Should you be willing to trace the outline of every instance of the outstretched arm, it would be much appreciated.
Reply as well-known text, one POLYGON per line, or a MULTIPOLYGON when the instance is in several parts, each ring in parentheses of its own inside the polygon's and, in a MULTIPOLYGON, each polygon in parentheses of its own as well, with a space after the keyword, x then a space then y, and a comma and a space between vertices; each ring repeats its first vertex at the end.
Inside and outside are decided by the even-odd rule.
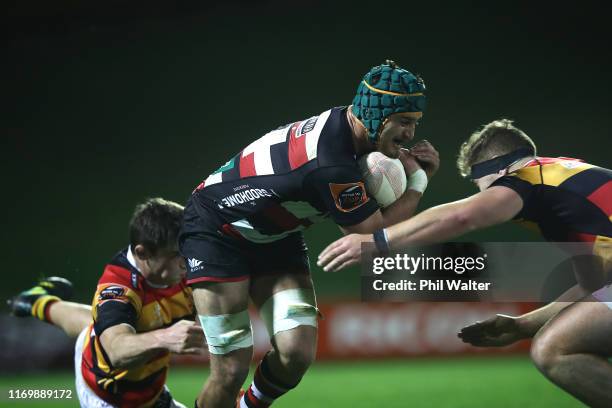
MULTIPOLYGON (((411 244, 427 244, 446 241, 471 231, 502 223, 511 219, 521 210, 523 203, 521 198, 514 190, 500 186, 495 186, 465 199, 433 207, 409 219, 385 229, 390 249, 399 249, 411 244)), ((323 267, 325 271, 335 271, 359 262, 361 254, 361 242, 374 242, 372 235, 363 235, 351 234, 334 242, 324 249, 319 256, 317 264, 323 267)))
POLYGON ((519 340, 533 337, 548 321, 568 306, 584 298, 604 285, 606 274, 596 258, 583 258, 577 257, 573 263, 574 269, 578 283, 563 293, 554 301, 544 306, 519 316, 497 315, 484 321, 477 322, 462 329, 458 335, 464 342, 483 347, 494 346, 503 346, 511 344, 519 340))
POLYGON ((390 249, 399 249, 413 243, 426 244, 443 242, 475 230, 503 223, 510 220, 521 210, 523 203, 521 197, 513 190, 506 187, 496 186, 462 200, 433 207, 408 220, 387 228, 390 249))
POLYGON ((461 329, 458 335, 464 343, 468 343, 474 346, 485 347, 498 347, 510 345, 517 341, 533 337, 545 323, 565 308, 588 294, 585 290, 576 285, 568 290, 555 301, 544 306, 519 316, 511 316, 498 314, 486 320, 477 322, 461 329))

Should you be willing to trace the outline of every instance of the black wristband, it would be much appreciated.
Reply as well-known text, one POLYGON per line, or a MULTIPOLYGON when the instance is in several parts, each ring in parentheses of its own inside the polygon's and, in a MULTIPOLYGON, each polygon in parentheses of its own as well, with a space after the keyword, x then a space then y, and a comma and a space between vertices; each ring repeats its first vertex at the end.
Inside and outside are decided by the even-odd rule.
POLYGON ((376 247, 380 254, 385 255, 389 254, 389 246, 385 230, 384 228, 378 230, 373 233, 373 236, 376 247))

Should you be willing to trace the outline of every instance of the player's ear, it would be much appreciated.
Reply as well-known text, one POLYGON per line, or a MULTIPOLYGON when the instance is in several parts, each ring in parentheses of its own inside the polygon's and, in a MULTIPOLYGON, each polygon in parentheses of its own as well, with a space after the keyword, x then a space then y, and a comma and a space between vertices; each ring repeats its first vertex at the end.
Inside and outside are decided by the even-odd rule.
POLYGON ((147 260, 151 256, 150 252, 146 249, 144 245, 140 244, 138 244, 133 248, 134 255, 138 258, 143 261, 147 260))

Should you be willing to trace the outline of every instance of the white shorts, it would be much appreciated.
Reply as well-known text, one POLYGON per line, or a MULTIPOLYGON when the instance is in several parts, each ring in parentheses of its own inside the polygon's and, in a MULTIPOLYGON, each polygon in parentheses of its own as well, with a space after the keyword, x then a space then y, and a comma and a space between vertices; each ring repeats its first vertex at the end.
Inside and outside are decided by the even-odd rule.
MULTIPOLYGON (((83 346, 84 345, 87 328, 80 333, 77 339, 75 346, 75 353, 74 357, 75 369, 75 375, 76 393, 78 397, 81 408, 116 408, 115 406, 103 400, 91 390, 83 378, 81 370, 83 346)), ((186 406, 175 400, 173 400, 167 408, 186 408, 186 406)))
POLYGON ((75 365, 75 375, 76 393, 78 397, 81 408, 112 408, 114 406, 103 400, 92 391, 86 383, 82 375, 81 367, 82 363, 82 357, 83 347, 87 331, 86 327, 79 335, 76 342, 75 347, 74 361, 75 365))
POLYGON ((591 294, 596 299, 605 304, 608 308, 612 309, 612 287, 611 285, 607 285, 599 289, 591 294))

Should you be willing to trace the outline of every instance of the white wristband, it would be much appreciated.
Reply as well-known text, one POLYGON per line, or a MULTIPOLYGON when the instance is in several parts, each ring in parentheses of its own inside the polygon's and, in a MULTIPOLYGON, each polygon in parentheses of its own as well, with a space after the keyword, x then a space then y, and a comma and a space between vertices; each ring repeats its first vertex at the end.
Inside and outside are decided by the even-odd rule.
POLYGON ((413 173, 409 176, 407 181, 408 189, 414 190, 423 194, 426 189, 428 184, 428 179, 426 174, 423 169, 419 169, 413 173))

